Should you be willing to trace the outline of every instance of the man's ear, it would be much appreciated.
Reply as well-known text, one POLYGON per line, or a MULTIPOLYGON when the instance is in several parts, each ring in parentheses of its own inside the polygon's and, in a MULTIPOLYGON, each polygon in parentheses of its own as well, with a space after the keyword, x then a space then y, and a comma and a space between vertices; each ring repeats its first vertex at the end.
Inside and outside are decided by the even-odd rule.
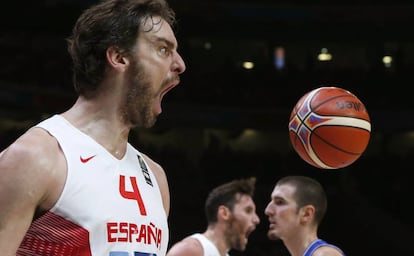
POLYGON ((222 205, 220 206, 219 206, 217 215, 218 219, 217 217, 218 221, 219 219, 228 220, 231 214, 231 212, 229 208, 223 205, 222 205))
POLYGON ((118 47, 112 46, 106 50, 106 57, 109 65, 120 72, 124 72, 129 64, 129 60, 123 55, 125 55, 118 47))
POLYGON ((315 210, 314 206, 310 205, 305 205, 307 206, 303 206, 300 210, 300 216, 301 222, 305 223, 306 222, 312 222, 314 218, 315 210))

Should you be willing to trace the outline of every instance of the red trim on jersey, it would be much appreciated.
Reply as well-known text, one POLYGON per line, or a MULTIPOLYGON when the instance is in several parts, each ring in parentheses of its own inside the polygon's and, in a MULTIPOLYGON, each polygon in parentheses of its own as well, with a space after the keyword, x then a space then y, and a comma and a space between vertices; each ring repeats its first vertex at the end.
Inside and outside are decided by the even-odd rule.
POLYGON ((61 255, 69 256, 71 255, 84 256, 91 256, 89 240, 89 232, 76 224, 66 219, 51 212, 48 212, 34 222, 33 222, 22 242, 16 256, 26 256, 61 255))

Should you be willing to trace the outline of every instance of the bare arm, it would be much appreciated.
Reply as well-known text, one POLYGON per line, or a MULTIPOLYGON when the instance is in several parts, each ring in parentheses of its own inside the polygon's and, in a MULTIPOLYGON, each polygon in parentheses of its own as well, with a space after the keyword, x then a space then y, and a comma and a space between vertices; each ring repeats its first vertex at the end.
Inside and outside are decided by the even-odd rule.
POLYGON ((157 182, 160 188, 161 195, 163 200, 163 204, 167 217, 169 216, 170 204, 170 196, 169 187, 166 175, 164 169, 158 164, 151 159, 146 155, 143 154, 144 157, 150 168, 153 172, 157 180, 157 182))
POLYGON ((2 255, 16 255, 16 251, 20 244, 32 221, 35 211, 38 207, 47 210, 54 204, 54 200, 58 197, 52 197, 53 192, 63 184, 64 180, 60 183, 53 182, 56 177, 56 172, 49 170, 55 170, 60 158, 55 151, 59 149, 56 142, 49 134, 42 130, 38 129, 32 129, 18 139, 9 147, 1 153, 0 158, 0 248, 2 255))
POLYGON ((199 241, 193 238, 186 238, 181 241, 178 242, 171 247, 167 253, 166 256, 203 256, 204 252, 202 247, 199 241))

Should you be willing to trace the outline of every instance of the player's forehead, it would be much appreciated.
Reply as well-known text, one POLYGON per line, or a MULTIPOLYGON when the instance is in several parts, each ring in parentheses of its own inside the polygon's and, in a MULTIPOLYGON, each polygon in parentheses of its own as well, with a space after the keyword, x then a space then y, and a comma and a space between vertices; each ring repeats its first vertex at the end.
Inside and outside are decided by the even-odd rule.
POLYGON ((177 48, 177 41, 173 30, 169 23, 159 16, 155 16, 153 17, 149 17, 143 21, 140 34, 141 36, 146 38, 153 42, 162 41, 168 44, 172 48, 177 48))
POLYGON ((236 204, 235 203, 235 207, 243 208, 252 207, 250 208, 255 208, 255 204, 251 196, 249 195, 244 194, 240 195, 236 204))
POLYGON ((273 190, 271 195, 272 199, 279 198, 289 199, 293 198, 296 188, 293 186, 289 184, 279 184, 281 185, 276 185, 273 190))

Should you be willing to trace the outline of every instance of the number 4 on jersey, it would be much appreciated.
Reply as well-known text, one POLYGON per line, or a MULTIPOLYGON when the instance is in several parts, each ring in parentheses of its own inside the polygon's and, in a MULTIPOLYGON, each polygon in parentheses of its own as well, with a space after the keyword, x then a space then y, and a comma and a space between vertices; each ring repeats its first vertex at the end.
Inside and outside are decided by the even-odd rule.
POLYGON ((127 199, 134 200, 137 202, 139 210, 141 215, 145 216, 147 215, 146 211, 145 206, 138 188, 136 177, 130 177, 129 179, 131 183, 131 185, 132 191, 128 191, 126 190, 125 181, 125 176, 121 175, 120 178, 119 189, 120 193, 123 197, 127 199))

